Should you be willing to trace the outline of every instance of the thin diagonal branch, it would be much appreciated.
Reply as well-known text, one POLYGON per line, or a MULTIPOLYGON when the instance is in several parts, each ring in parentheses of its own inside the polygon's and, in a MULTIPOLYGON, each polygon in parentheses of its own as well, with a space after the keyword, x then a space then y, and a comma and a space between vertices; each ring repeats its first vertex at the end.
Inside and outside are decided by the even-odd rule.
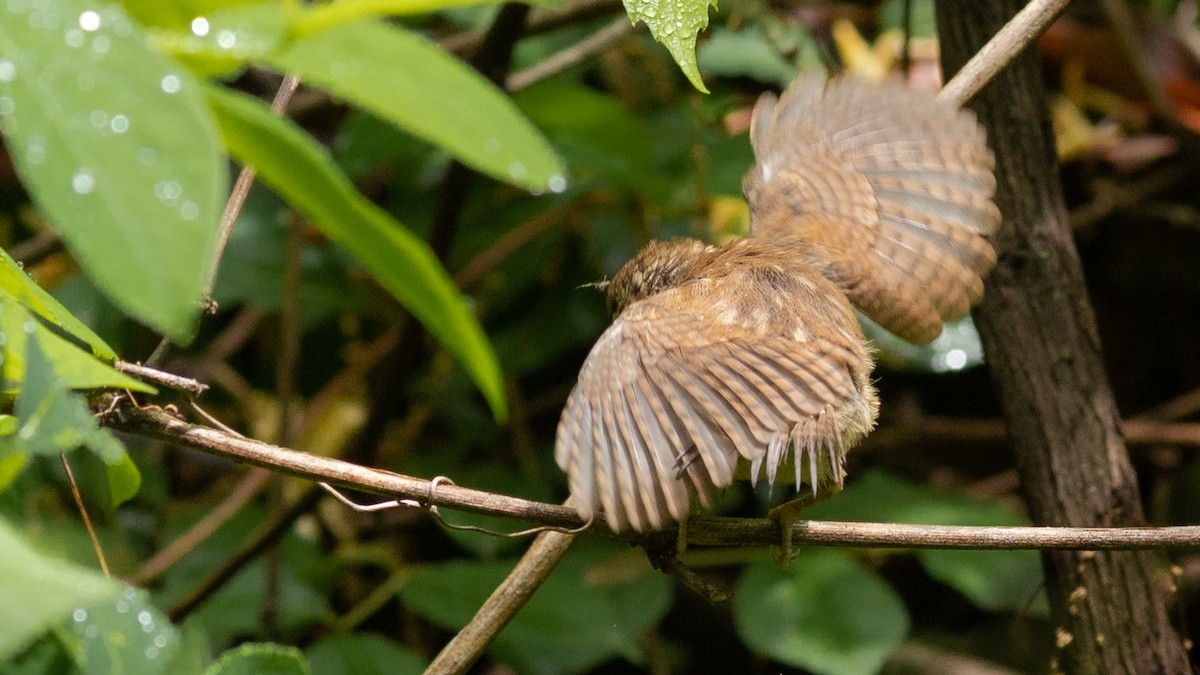
POLYGON ((1035 39, 1040 35, 1071 0, 1031 0, 966 63, 962 67, 937 95, 939 99, 961 107, 974 96, 1035 39))

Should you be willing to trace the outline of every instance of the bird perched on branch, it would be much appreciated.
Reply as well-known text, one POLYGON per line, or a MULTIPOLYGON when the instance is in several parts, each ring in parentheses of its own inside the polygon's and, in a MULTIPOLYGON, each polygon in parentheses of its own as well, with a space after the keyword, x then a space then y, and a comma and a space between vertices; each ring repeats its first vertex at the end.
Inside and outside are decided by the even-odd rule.
POLYGON ((600 514, 612 530, 655 530, 686 519, 697 501, 707 509, 736 476, 807 485, 813 497, 838 491, 844 482, 844 454, 874 427, 879 402, 870 380, 872 357, 852 307, 906 340, 923 344, 937 337, 944 321, 961 318, 982 295, 982 279, 996 263, 990 239, 1001 217, 994 203, 993 156, 973 115, 901 86, 819 75, 802 76, 779 97, 763 95, 753 110, 750 136, 757 162, 742 184, 750 209, 750 237, 718 247, 687 238, 649 244, 614 276, 606 291, 614 320, 588 356, 558 424, 555 459, 568 474, 574 505, 584 520, 600 514))

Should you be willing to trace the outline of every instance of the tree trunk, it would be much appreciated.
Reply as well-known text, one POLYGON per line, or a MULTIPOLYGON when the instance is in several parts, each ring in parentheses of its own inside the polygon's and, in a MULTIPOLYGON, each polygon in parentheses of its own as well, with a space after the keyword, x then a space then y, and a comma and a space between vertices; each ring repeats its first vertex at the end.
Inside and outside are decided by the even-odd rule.
MULTIPOLYGON (((1144 523, 1139 491, 1118 424, 1119 418, 1103 367, 1098 334, 1063 201, 1041 72, 1035 52, 1027 51, 981 92, 974 105, 997 156, 998 203, 1005 219, 996 240, 1000 263, 986 283, 985 298, 975 315, 1015 449, 1031 515, 1038 524, 1070 526, 1126 526, 1144 523)), ((1161 556, 1151 552, 1092 552, 1044 551, 1042 557, 1059 650, 1054 669, 1072 673, 1190 673, 1186 651, 1167 617, 1172 585, 1161 556)), ((943 0, 937 5, 944 72, 952 74, 1025 4, 1017 0, 943 0)))

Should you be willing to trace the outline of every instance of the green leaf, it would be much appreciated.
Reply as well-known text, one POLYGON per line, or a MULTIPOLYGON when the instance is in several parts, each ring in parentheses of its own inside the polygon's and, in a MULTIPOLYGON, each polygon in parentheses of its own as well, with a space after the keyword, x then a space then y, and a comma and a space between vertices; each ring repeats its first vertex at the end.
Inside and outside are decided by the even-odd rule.
POLYGON ((378 635, 357 633, 348 635, 337 635, 324 638, 308 648, 305 654, 314 672, 324 675, 421 675, 429 664, 407 647, 378 635))
MULTIPOLYGON (((368 17, 395 15, 399 16, 438 11, 449 8, 467 5, 490 4, 499 0, 342 0, 338 2, 310 7, 303 18, 296 22, 295 29, 299 34, 313 34, 335 26, 368 17)), ((556 6, 562 4, 557 0, 534 0, 528 4, 556 6)))
POLYGON ((178 631, 149 601, 146 592, 126 586, 118 596, 73 611, 70 618, 72 633, 70 646, 73 652, 80 655, 83 673, 124 673, 140 675, 156 675, 167 671, 180 645, 178 631))
POLYGON ((323 88, 430 142, 444 148, 466 164, 496 178, 537 191, 561 191, 567 187, 562 163, 544 138, 504 93, 471 68, 420 36, 374 20, 362 20, 294 41, 288 48, 268 59, 273 66, 302 76, 305 81, 323 88))
MULTIPOLYGON (((623 584, 603 584, 588 580, 602 575, 588 573, 624 559, 614 560, 613 548, 579 548, 573 550, 497 637, 491 650, 501 659, 529 672, 579 672, 617 655, 638 663, 640 654, 636 646, 643 632, 660 620, 671 604, 671 588, 668 578, 652 573, 646 565, 643 574, 623 584)), ((512 569, 513 562, 471 562, 450 562, 416 574, 400 592, 406 606, 445 628, 456 631, 468 623, 477 609, 512 569)))
POLYGON ((428 246, 380 209, 365 199, 332 163, 328 155, 294 125, 271 114, 267 107, 252 99, 213 87, 207 90, 228 148, 242 162, 256 168, 262 180, 340 245, 344 246, 458 358, 484 394, 498 420, 506 417, 504 393, 499 364, 477 320, 428 246))
POLYGON ((111 460, 106 457, 102 458, 105 463, 105 468, 111 504, 115 507, 120 505, 136 496, 140 490, 142 481, 141 474, 138 468, 124 448, 120 448, 120 454, 111 460))
POLYGON ((769 561, 762 561, 747 568, 737 586, 733 609, 735 626, 742 640, 754 650, 783 663, 815 672, 841 675, 870 674, 878 671, 891 651, 903 640, 910 628, 907 612, 900 598, 889 586, 849 556, 836 551, 812 550, 801 552, 792 562, 789 570, 782 570, 769 561))
POLYGON ((15 449, 13 439, 0 439, 0 492, 7 490, 21 473, 28 461, 28 455, 15 449))
POLYGON ((152 43, 156 48, 178 59, 196 72, 211 77, 227 75, 250 62, 263 59, 280 45, 288 35, 288 15, 284 6, 276 2, 260 4, 240 5, 213 9, 195 14, 182 26, 151 31, 152 43))
POLYGON ((698 50, 698 61, 706 73, 728 77, 748 77, 764 83, 785 87, 796 77, 797 67, 784 58, 758 27, 748 27, 737 32, 717 27, 698 50))
MULTIPOLYGON (((880 471, 874 471, 863 475, 835 498, 805 511, 805 518, 945 525, 1012 526, 1029 525, 1028 518, 997 504, 975 501, 962 494, 917 485, 880 471)), ((956 589, 981 609, 992 611, 1017 610, 1027 608, 1042 588, 1042 572, 1039 556, 1033 551, 919 550, 916 555, 930 576, 956 589)))
POLYGON ((67 310, 61 303, 43 289, 25 273, 22 267, 4 250, 0 248, 0 292, 5 292, 12 296, 22 305, 38 314, 42 319, 59 328, 91 347, 94 355, 109 362, 117 359, 114 351, 96 334, 67 310))
POLYGON ((78 389, 90 389, 107 387, 122 388, 153 393, 155 389, 114 369, 47 328, 13 299, 0 291, 0 352, 3 356, 2 371, 5 379, 10 383, 20 383, 25 379, 27 343, 30 335, 36 336, 40 347, 52 365, 54 373, 64 380, 67 387, 78 389))
POLYGON ((204 675, 312 675, 312 670, 301 652, 297 648, 271 643, 254 643, 242 645, 224 652, 211 666, 204 671, 204 675))
POLYGON ((35 637, 55 625, 75 608, 95 603, 116 595, 121 587, 98 573, 38 553, 17 535, 5 521, 0 520, 0 577, 5 580, 0 585, 0 662, 5 662, 35 637))
POLYGON ((210 263, 215 253, 217 226, 227 177, 212 119, 206 114, 197 85, 184 69, 147 47, 141 30, 119 6, 83 0, 48 0, 36 3, 10 2, 0 7, 0 122, 23 183, 91 278, 127 312, 180 342, 189 339, 202 304, 210 263))
POLYGON ((586 179, 589 174, 600 174, 605 178, 639 193, 662 182, 662 177, 655 171, 652 152, 655 140, 642 123, 637 119, 613 96, 583 85, 556 80, 547 80, 517 94, 514 98, 520 107, 553 141, 569 162, 575 179, 586 179))
MULTIPOLYGON (((196 17, 210 17, 230 9, 258 4, 264 0, 173 0, 166 2, 159 0, 122 0, 122 4, 131 15, 144 26, 181 30, 189 30, 196 17)), ((268 3, 278 5, 278 1, 268 3)))
POLYGON ((697 89, 705 93, 709 93, 702 80, 697 64, 695 51, 698 33, 709 25, 708 8, 717 6, 716 0, 623 0, 625 8, 632 22, 641 21, 647 25, 655 39, 666 47, 683 72, 697 89))
POLYGON ((14 412, 20 423, 12 448, 21 453, 52 455, 71 451, 85 445, 106 465, 112 504, 116 506, 134 496, 140 486, 140 474, 128 456, 122 444, 108 430, 100 428, 82 396, 71 391, 45 358, 37 336, 27 342, 26 375, 21 392, 15 403, 14 412))

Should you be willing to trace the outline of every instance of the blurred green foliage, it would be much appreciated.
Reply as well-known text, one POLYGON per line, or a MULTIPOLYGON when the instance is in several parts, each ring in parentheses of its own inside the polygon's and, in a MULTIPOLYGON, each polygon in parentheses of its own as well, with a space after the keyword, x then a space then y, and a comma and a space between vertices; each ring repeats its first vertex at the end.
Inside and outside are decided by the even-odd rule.
MULTIPOLYGON (((902 1, 817 7, 804 17, 755 1, 722 7, 694 55, 696 33, 709 21, 709 2, 629 2, 631 16, 650 25, 602 55, 565 68, 510 97, 485 82, 444 46, 491 22, 496 7, 460 7, 457 1, 303 3, 191 0, 186 2, 53 0, 54 21, 14 0, 0 9, 0 129, 16 174, 0 172, 0 232, 7 248, 51 228, 67 245, 22 267, 6 254, 0 264, 0 343, 5 381, 0 442, 0 673, 123 672, 419 673, 511 569, 525 542, 448 529, 414 508, 359 515, 327 499, 284 529, 272 552, 255 558, 185 617, 165 618, 309 486, 276 476, 275 498, 252 499, 162 569, 148 563, 246 488, 244 469, 212 457, 99 429, 93 417, 101 389, 136 389, 139 402, 182 403, 112 369, 113 359, 146 357, 162 333, 188 340, 164 366, 214 385, 202 402, 222 422, 264 441, 280 433, 280 312, 298 291, 300 344, 289 446, 423 477, 447 475, 461 485, 544 501, 561 501, 566 485, 551 456, 558 413, 587 350, 607 324, 602 292, 588 285, 609 277, 650 238, 723 239, 746 231, 739 184, 753 160, 744 128, 756 94, 785 85, 798 68, 835 60, 830 26, 845 13, 868 38, 902 25, 902 1), (222 154, 258 168, 261 176, 239 216, 212 290, 220 310, 200 318, 228 174, 222 154), (138 581, 147 592, 102 579, 58 456, 66 452, 114 575, 138 581), (251 96, 269 97, 283 71, 301 73, 306 83, 281 121, 251 96), (447 197, 455 160, 481 172, 447 197), (297 287, 286 282, 288 238, 296 240, 297 287), (425 242, 437 235, 452 243, 441 261, 425 242)), ((1035 552, 802 550, 787 572, 770 565, 766 551, 692 550, 682 556, 707 579, 736 593, 730 606, 712 608, 649 567, 642 550, 586 535, 487 653, 492 667, 526 673, 617 672, 876 672, 914 643, 1027 671, 1052 655, 1035 552)), ((874 332, 885 428, 854 457, 845 493, 804 513, 814 519, 985 525, 1026 525, 1011 481, 1012 461, 1001 444, 963 438, 940 447, 887 434, 920 413, 995 416, 976 335, 965 321, 928 348, 914 349, 874 332)), ((587 16, 519 42, 512 70, 534 67, 611 20, 587 16)), ((1161 510, 1180 520, 1199 512, 1194 465, 1180 472, 1161 510)), ((763 515, 770 497, 737 484, 716 508, 725 515, 763 515)), ((524 526, 501 518, 445 512, 446 522, 509 532, 524 526)), ((934 37, 932 1, 913 2, 914 36, 934 37)))

